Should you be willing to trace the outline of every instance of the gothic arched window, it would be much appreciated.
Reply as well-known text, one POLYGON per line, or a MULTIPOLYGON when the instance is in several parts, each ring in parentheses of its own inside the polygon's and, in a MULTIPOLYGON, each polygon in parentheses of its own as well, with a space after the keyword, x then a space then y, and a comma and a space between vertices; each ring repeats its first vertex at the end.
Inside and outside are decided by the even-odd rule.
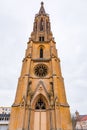
POLYGON ((36 109, 46 109, 46 106, 42 98, 40 97, 36 103, 35 108, 36 109))
POLYGON ((37 31, 37 22, 35 22, 34 25, 34 31, 37 31))
POLYGON ((41 19, 40 24, 40 31, 43 31, 44 27, 44 24, 43 19, 41 19))
POLYGON ((47 20, 46 22, 46 27, 47 31, 50 31, 50 24, 47 20))
POLYGON ((43 48, 40 48, 40 58, 43 58, 43 48))

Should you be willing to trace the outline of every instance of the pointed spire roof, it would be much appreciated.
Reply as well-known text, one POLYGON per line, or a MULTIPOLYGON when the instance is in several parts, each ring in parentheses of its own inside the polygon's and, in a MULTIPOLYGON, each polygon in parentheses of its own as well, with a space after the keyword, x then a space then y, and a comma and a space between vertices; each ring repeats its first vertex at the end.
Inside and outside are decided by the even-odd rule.
POLYGON ((39 12, 40 16, 42 14, 46 14, 43 4, 44 5, 43 1, 42 3, 41 1, 41 6, 39 12))

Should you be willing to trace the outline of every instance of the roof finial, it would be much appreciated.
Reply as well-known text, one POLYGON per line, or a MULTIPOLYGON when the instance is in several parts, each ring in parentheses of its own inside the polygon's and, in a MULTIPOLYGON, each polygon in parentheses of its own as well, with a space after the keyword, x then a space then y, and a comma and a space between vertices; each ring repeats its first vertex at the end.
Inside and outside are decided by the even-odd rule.
POLYGON ((41 6, 39 12, 39 14, 46 14, 45 11, 43 4, 44 6, 44 2, 41 2, 41 6))
POLYGON ((42 7, 44 3, 44 2, 42 0, 41 5, 42 7))

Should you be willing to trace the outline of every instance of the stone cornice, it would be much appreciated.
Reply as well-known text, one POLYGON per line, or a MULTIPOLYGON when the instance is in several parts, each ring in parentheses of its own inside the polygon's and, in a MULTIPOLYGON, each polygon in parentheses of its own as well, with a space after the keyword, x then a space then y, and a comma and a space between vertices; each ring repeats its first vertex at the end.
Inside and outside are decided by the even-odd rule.
POLYGON ((33 61, 40 62, 47 62, 51 61, 51 58, 45 59, 47 58, 41 58, 33 59, 34 58, 30 59, 33 61))

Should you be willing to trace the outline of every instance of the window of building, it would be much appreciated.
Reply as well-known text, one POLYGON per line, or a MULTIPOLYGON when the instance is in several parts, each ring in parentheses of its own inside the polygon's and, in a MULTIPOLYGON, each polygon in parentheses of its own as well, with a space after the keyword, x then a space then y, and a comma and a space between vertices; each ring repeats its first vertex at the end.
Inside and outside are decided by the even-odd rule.
POLYGON ((36 102, 35 109, 46 109, 46 106, 42 98, 38 98, 40 99, 36 102))
POLYGON ((40 24, 40 31, 43 31, 44 27, 44 24, 43 19, 41 19, 40 24))
POLYGON ((48 73, 48 69, 47 65, 43 64, 37 64, 34 68, 34 72, 36 76, 41 77, 45 77, 48 73))
POLYGON ((43 58, 43 48, 40 48, 40 58, 43 58))
POLYGON ((39 41, 42 42, 44 41, 44 37, 39 37, 39 41))

